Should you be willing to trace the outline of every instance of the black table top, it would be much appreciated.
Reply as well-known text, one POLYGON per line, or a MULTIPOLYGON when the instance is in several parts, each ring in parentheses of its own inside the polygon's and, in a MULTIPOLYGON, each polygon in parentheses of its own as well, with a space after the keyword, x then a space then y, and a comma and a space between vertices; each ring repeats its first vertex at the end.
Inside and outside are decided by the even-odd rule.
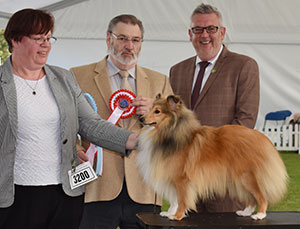
POLYGON ((145 228, 149 229, 160 228, 166 229, 167 228, 191 228, 228 229, 257 229, 266 228, 281 229, 296 228, 300 229, 300 212, 267 212, 267 217, 262 220, 254 220, 249 217, 242 217, 238 216, 234 213, 214 213, 192 214, 185 218, 180 221, 172 221, 165 217, 161 217, 159 214, 149 213, 141 213, 137 214, 137 221, 141 228, 145 228))

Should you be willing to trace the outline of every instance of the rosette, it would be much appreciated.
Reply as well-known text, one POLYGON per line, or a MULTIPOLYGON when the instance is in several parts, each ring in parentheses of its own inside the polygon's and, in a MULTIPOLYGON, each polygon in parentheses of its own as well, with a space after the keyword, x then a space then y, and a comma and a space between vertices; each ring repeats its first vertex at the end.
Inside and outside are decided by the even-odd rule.
POLYGON ((134 93, 128 90, 124 89, 120 89, 113 93, 113 94, 110 99, 109 104, 112 113, 108 119, 108 120, 111 119, 115 120, 114 123, 117 123, 120 118, 125 119, 130 117, 135 113, 136 109, 136 107, 131 105, 133 101, 136 97, 134 93))

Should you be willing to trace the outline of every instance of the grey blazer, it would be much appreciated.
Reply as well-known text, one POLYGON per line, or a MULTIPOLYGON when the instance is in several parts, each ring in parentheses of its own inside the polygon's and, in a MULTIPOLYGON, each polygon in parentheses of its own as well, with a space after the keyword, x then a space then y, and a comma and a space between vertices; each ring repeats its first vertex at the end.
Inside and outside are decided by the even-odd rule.
MULTIPOLYGON (((73 74, 69 71, 55 66, 45 65, 44 67, 47 79, 55 97, 60 114, 61 138, 61 146, 62 162, 61 166, 62 174, 62 185, 66 194, 70 196, 76 196, 81 195, 84 191, 83 186, 71 191, 68 176, 68 172, 72 167, 72 161, 74 157, 77 161, 76 152, 76 139, 77 133, 91 142, 95 144, 120 153, 126 156, 125 145, 130 133, 128 130, 122 129, 100 118, 98 114, 94 112, 92 108, 83 95, 81 90, 73 74)), ((13 204, 14 198, 14 164, 17 140, 17 130, 18 126, 17 119, 18 118, 16 89, 13 78, 12 67, 10 58, 8 58, 4 65, 0 66, 0 207, 7 207, 13 204)))

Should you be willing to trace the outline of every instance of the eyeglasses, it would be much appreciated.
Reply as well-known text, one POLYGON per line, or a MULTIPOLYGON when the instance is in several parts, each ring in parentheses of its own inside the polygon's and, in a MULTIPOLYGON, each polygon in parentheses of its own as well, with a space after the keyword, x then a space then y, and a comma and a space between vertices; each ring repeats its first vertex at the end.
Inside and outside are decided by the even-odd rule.
POLYGON ((33 40, 38 44, 43 44, 45 42, 49 42, 47 43, 54 44, 56 42, 57 38, 53 37, 45 37, 47 38, 43 37, 28 37, 33 40))
POLYGON ((192 27, 191 29, 194 34, 201 34, 204 32, 204 28, 208 34, 213 34, 217 32, 219 28, 220 30, 221 26, 215 26, 211 25, 206 27, 195 26, 197 27, 192 27))
POLYGON ((123 35, 116 35, 115 33, 111 32, 110 32, 113 37, 121 43, 125 44, 129 42, 130 41, 135 45, 136 45, 140 44, 143 40, 142 38, 138 37, 134 37, 130 39, 127 37, 123 35))

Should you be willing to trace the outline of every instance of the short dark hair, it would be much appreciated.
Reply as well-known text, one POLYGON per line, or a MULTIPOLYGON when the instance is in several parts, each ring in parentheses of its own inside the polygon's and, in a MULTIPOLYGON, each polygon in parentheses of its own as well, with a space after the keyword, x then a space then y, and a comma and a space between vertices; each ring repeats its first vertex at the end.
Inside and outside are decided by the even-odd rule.
POLYGON ((35 34, 45 34, 49 32, 49 31, 53 32, 54 28, 54 17, 49 12, 42 10, 32 9, 28 8, 19 11, 13 14, 9 20, 5 30, 4 35, 9 47, 9 50, 11 53, 13 49, 11 40, 17 41, 21 41, 24 36, 29 36, 35 34))
POLYGON ((113 29, 116 25, 117 23, 122 22, 126 24, 138 25, 141 31, 142 37, 143 39, 144 33, 144 28, 142 22, 133 15, 127 14, 123 14, 118 16, 117 16, 113 18, 110 22, 108 26, 107 32, 111 33, 113 29))

